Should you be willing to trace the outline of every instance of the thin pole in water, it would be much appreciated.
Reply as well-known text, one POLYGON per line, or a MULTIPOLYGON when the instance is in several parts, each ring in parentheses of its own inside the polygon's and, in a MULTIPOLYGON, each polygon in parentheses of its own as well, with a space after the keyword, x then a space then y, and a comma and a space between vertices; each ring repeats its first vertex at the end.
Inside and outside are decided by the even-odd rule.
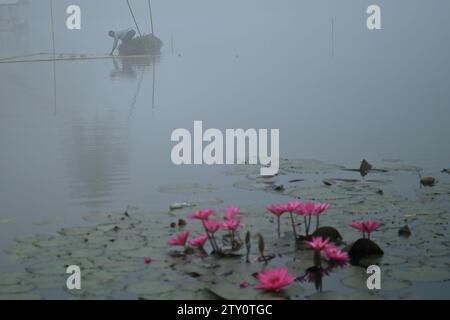
POLYGON ((156 73, 156 62, 154 59, 153 64, 153 70, 152 93, 152 109, 156 108, 155 107, 155 91, 156 73))
POLYGON ((332 51, 332 57, 334 57, 334 19, 332 19, 331 24, 331 33, 332 49, 331 47, 332 51))
POLYGON ((52 36, 52 49, 53 49, 52 53, 54 58, 56 53, 55 48, 55 36, 54 23, 53 6, 53 0, 50 0, 50 10, 51 18, 52 36))
POLYGON ((55 58, 56 54, 55 43, 55 38, 54 21, 53 4, 53 0, 50 0, 49 4, 50 6, 51 21, 52 33, 52 43, 53 63, 53 79, 54 91, 53 89, 54 114, 56 115, 57 104, 57 100, 56 85, 57 84, 56 77, 56 62, 55 58))
POLYGON ((154 35, 153 20, 152 15, 152 11, 151 4, 150 0, 148 0, 149 13, 150 17, 151 30, 151 34, 154 35))
POLYGON ((141 37, 142 35, 142 34, 138 25, 132 9, 130 4, 129 0, 126 1, 131 14, 133 19, 138 32, 141 37))

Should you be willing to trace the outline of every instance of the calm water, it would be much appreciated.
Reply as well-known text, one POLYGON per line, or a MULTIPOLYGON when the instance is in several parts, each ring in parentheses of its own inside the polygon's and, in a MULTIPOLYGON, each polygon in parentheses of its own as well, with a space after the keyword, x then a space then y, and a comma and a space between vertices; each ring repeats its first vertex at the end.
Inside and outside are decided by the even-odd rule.
MULTIPOLYGON (((430 174, 450 165, 449 120, 450 46, 447 16, 450 4, 442 1, 399 1, 383 5, 383 31, 369 32, 365 27, 365 10, 369 1, 349 1, 339 5, 331 1, 281 1, 224 1, 220 3, 204 1, 153 1, 157 32, 165 43, 161 57, 143 61, 103 60, 16 64, 0 64, 0 220, 13 220, 0 225, 0 247, 5 247, 17 235, 55 230, 61 226, 79 224, 84 213, 123 210, 129 205, 144 211, 165 211, 171 203, 187 200, 185 196, 158 193, 157 187, 169 184, 212 183, 219 189, 206 197, 219 197, 229 203, 254 204, 270 201, 270 196, 232 189, 232 178, 223 174, 225 167, 175 167, 170 160, 170 135, 175 128, 192 128, 194 120, 203 120, 205 126, 217 128, 280 128, 282 158, 311 158, 355 167, 363 157, 376 164, 385 158, 397 158, 422 167, 430 174), (331 48, 331 22, 334 18, 334 57, 331 48)), ((58 53, 103 54, 109 50, 112 42, 105 34, 111 28, 133 26, 123 1, 79 1, 83 11, 83 30, 68 32, 64 27, 66 1, 56 1, 56 49, 58 53)), ((50 51, 48 6, 33 0, 27 9, 27 26, 0 31, 0 58, 50 51)), ((144 5, 136 14, 142 26, 148 29, 144 5)), ((0 267, 5 268, 11 263, 1 254, 0 267)))

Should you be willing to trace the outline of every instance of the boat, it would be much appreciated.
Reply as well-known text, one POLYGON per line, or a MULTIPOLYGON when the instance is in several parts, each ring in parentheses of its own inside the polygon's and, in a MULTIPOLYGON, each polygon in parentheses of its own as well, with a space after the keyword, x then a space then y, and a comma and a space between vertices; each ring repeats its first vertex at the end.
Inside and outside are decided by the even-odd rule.
POLYGON ((157 37, 152 34, 145 35, 139 36, 132 39, 130 43, 124 44, 119 45, 118 50, 120 56, 128 56, 149 55, 158 55, 161 53, 161 49, 164 43, 157 37))
POLYGON ((122 56, 150 55, 159 55, 162 47, 163 43, 159 38, 154 35, 152 12, 151 4, 150 0, 148 0, 149 15, 150 21, 150 26, 151 30, 150 34, 143 34, 140 28, 135 16, 131 5, 130 0, 126 0, 131 16, 132 17, 138 32, 138 36, 132 39, 130 43, 122 44, 118 47, 119 55, 122 56))

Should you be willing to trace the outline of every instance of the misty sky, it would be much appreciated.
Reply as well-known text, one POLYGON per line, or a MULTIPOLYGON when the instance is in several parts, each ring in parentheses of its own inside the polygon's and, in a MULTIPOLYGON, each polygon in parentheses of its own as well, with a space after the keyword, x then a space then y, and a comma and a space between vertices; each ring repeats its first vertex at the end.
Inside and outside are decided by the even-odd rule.
MULTIPOLYGON (((369 60, 371 56, 383 55, 375 42, 382 41, 385 53, 393 54, 415 52, 434 54, 436 50, 449 50, 448 40, 450 31, 447 20, 450 7, 449 1, 433 0, 368 1, 354 0, 339 1, 285 0, 281 1, 253 0, 240 1, 236 0, 219 1, 215 0, 152 0, 154 17, 155 33, 166 43, 166 51, 170 46, 170 38, 173 36, 176 50, 185 53, 193 53, 203 49, 208 52, 223 51, 225 42, 228 50, 237 52, 244 51, 257 54, 258 50, 272 50, 274 53, 287 50, 298 50, 299 54, 309 54, 316 55, 318 51, 328 48, 330 41, 330 20, 335 19, 336 37, 336 49, 342 54, 353 55, 373 45, 376 50, 363 52, 369 60), (382 8, 382 25, 384 30, 376 34, 369 34, 365 24, 367 6, 378 2, 382 8)), ((108 52, 112 43, 106 35, 108 30, 133 27, 134 25, 125 0, 59 0, 54 2, 57 52, 70 52, 96 54, 108 52), (79 4, 82 9, 82 31, 68 31, 65 27, 66 9, 69 4, 79 4)), ((21 50, 32 52, 51 52, 49 8, 49 0, 33 0, 28 10, 29 32, 26 36, 27 47, 21 50)), ((147 0, 131 0, 139 24, 144 33, 150 30, 147 0)), ((4 41, 7 35, 0 34, 1 44, 0 53, 3 57, 8 44, 4 41)))

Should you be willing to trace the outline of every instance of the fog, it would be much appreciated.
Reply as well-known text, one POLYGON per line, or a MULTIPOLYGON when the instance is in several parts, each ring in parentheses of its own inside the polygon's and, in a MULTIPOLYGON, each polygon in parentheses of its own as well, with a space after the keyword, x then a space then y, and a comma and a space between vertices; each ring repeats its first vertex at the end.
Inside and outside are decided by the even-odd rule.
MULTIPOLYGON (((131 66, 117 58, 88 61, 0 64, 0 200, 4 215, 12 215, 19 225, 0 234, 5 240, 34 229, 31 221, 59 218, 77 222, 88 211, 122 210, 129 204, 144 210, 163 210, 172 202, 186 200, 156 192, 159 185, 170 183, 207 182, 215 181, 226 185, 231 178, 222 176, 223 167, 175 167, 170 160, 170 133, 177 128, 192 128, 193 120, 202 120, 208 128, 280 128, 280 156, 284 158, 311 158, 356 167, 363 157, 376 164, 384 158, 401 159, 434 172, 450 164, 449 136, 450 30, 448 23, 449 2, 440 0, 351 1, 291 0, 276 1, 258 0, 152 0, 155 33, 164 43, 161 56, 131 66), (369 31, 366 26, 367 6, 379 2, 382 7, 382 30, 369 31)), ((112 41, 106 32, 135 26, 125 0, 54 1, 55 53, 102 55, 110 53, 112 41), (66 25, 66 7, 72 4, 80 5, 82 12, 81 30, 67 30, 66 25)), ((19 28, 2 28, 0 32, 0 58, 52 52, 49 0, 32 0, 25 8, 25 24, 19 28)), ((150 32, 148 1, 131 0, 139 26, 145 34, 150 32)), ((238 202, 254 203, 258 196, 229 188, 219 196, 238 202)), ((9 14, 1 10, 0 21, 9 14)))

